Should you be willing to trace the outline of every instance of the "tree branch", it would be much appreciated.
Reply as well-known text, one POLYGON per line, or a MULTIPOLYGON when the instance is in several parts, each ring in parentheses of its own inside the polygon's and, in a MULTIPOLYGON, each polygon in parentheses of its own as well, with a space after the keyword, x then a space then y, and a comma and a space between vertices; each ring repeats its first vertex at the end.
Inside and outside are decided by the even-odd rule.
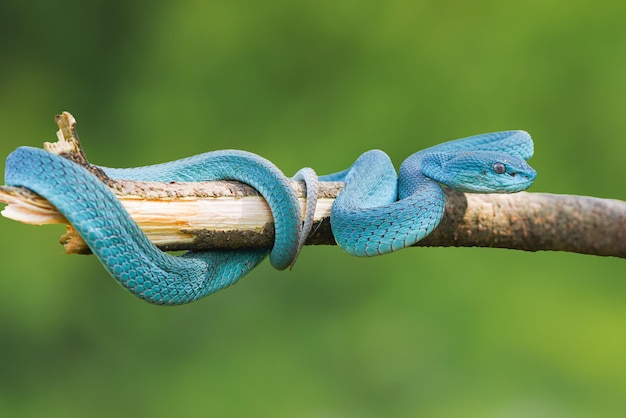
MULTIPOLYGON (((509 195, 489 194, 466 194, 448 189, 446 210, 443 220, 433 233, 416 245, 423 246, 497 247, 531 251, 546 250, 563 251, 626 258, 626 202, 615 200, 578 196, 523 192, 509 195)), ((113 181, 87 162, 75 132, 75 121, 69 113, 65 112, 56 119, 60 129, 57 143, 44 145, 47 150, 67 157, 87 167, 109 185, 133 218, 152 241, 164 250, 192 249, 197 250, 213 248, 231 249, 244 247, 271 246, 273 241, 273 224, 271 212, 262 197, 249 186, 236 182, 161 183, 122 181, 113 181)), ((23 188, 0 186, 0 201, 10 204, 1 212, 5 217, 29 224, 68 223, 46 200, 23 188)), ((308 245, 335 244, 330 228, 329 213, 334 199, 342 187, 342 183, 322 183, 315 218, 314 232, 307 241, 308 245)), ((72 227, 68 225, 68 230, 61 240, 68 253, 88 253, 89 249, 72 227)), ((303 211, 305 202, 304 189, 300 183, 294 182, 303 211)))

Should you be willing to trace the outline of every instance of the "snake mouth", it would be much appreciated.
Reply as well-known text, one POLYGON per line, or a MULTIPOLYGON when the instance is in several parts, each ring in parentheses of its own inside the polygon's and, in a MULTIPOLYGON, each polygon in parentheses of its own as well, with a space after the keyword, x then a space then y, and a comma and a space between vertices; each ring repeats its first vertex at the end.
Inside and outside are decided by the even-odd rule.
POLYGON ((507 192, 515 192, 524 190, 530 187, 533 183, 537 175, 536 171, 529 166, 528 166, 523 170, 518 170, 512 171, 507 173, 510 180, 510 184, 504 189, 508 189, 507 192))
POLYGON ((536 177, 535 173, 528 174, 524 173, 511 173, 510 177, 512 181, 510 185, 505 188, 505 193, 512 193, 525 190, 529 188, 533 183, 536 177))

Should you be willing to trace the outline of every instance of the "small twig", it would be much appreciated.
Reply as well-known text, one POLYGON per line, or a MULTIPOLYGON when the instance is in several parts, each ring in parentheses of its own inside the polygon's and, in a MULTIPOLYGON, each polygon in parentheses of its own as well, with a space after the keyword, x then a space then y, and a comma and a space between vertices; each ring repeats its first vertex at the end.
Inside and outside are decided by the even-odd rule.
MULTIPOLYGON (((486 194, 466 194, 446 189, 447 201, 444 219, 434 232, 417 244, 421 246, 468 246, 506 248, 530 251, 547 250, 563 251, 626 258, 626 202, 616 200, 588 197, 524 192, 510 195, 486 194)), ((44 145, 48 151, 60 154, 88 167, 102 180, 108 184, 131 215, 152 241, 165 250, 251 247, 272 245, 273 239, 272 215, 262 197, 249 186, 236 182, 160 183, 116 181, 106 178, 103 172, 87 162, 76 135, 74 117, 65 112, 56 119, 60 129, 57 143, 44 145)), ((23 188, 0 186, 0 202, 10 203, 1 214, 7 217, 27 224, 68 223, 46 200, 23 188)), ((319 201, 315 216, 314 232, 306 244, 335 244, 330 229, 329 214, 334 199, 342 187, 342 183, 322 183, 319 201)), ((68 225, 68 233, 61 239, 68 253, 89 253, 88 248, 72 227, 68 225)), ((294 182, 303 210, 305 201, 304 191, 300 183, 294 182)))

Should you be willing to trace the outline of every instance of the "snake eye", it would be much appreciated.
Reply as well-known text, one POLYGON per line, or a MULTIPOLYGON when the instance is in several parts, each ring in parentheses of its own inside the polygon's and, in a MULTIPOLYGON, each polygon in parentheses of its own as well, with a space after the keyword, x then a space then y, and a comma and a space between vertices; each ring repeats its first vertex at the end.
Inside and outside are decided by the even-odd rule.
POLYGON ((495 162, 497 163, 493 164, 493 169, 496 174, 503 174, 506 172, 506 168, 505 165, 499 162, 495 162))

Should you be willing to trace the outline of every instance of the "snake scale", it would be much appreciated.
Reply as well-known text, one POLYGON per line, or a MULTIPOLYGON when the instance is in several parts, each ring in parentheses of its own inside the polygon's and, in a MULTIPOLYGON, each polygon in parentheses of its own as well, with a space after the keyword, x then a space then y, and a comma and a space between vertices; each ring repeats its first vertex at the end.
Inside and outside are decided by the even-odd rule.
POLYGON ((252 186, 265 198, 273 214, 275 227, 275 240, 272 248, 202 251, 187 252, 181 256, 173 256, 161 251, 148 240, 108 187, 83 167, 66 159, 37 148, 19 147, 7 157, 5 179, 7 185, 25 187, 49 200, 76 229, 110 274, 131 293, 150 303, 172 305, 191 302, 231 285, 259 264, 269 254, 271 265, 280 270, 293 265, 311 228, 319 181, 344 181, 344 187, 334 202, 330 219, 332 232, 339 246, 354 256, 372 256, 388 253, 414 244, 432 232, 443 218, 445 198, 441 184, 463 192, 494 193, 512 193, 527 189, 535 179, 537 173, 525 162, 533 155, 533 141, 525 131, 505 131, 478 135, 446 142, 417 152, 403 162, 397 175, 390 158, 380 150, 367 151, 358 158, 350 168, 334 174, 318 177, 312 169, 302 169, 293 179, 305 181, 307 188, 307 209, 303 220, 296 195, 287 178, 273 163, 255 154, 236 150, 214 151, 167 163, 137 168, 119 169, 101 167, 109 177, 116 179, 176 182, 223 180, 236 180, 252 186))

